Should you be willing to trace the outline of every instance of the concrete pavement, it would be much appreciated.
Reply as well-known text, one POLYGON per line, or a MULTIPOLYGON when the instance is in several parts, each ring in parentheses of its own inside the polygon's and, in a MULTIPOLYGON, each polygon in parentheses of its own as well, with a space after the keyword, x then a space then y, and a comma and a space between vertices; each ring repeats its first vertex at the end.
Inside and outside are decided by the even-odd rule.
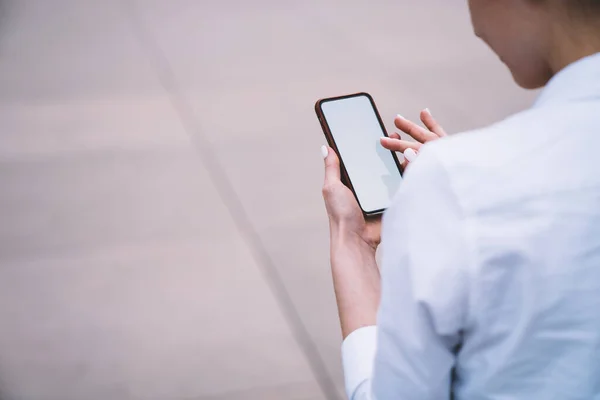
POLYGON ((2 0, 0 12, 0 399, 111 399, 285 399, 308 400, 344 398, 339 356, 340 336, 329 269, 327 223, 320 195, 322 169, 319 148, 324 141, 312 108, 316 98, 360 91, 372 93, 389 127, 396 112, 413 119, 427 106, 451 133, 486 125, 530 104, 535 95, 516 88, 506 70, 472 33, 465 2, 457 0, 308 1, 274 0, 2 0))

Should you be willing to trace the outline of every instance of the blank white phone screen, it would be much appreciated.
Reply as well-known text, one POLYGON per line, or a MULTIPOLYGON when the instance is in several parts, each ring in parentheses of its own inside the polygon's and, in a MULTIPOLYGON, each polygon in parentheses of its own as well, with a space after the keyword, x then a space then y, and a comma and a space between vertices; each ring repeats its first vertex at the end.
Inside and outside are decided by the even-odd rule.
POLYGON ((384 134, 370 100, 367 96, 360 95, 343 99, 328 101, 321 103, 321 108, 327 124, 338 149, 362 210, 368 213, 388 208, 401 182, 402 178, 391 152, 381 146, 380 139, 384 134))

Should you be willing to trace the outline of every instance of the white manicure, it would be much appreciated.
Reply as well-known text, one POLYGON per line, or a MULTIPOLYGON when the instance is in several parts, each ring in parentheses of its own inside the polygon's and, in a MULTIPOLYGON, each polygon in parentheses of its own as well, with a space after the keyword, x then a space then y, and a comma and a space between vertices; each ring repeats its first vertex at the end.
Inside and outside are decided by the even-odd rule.
POLYGON ((322 156, 324 159, 327 158, 327 157, 329 153, 328 149, 324 144, 321 148, 321 152, 322 156))
POLYGON ((429 108, 426 108, 424 111, 430 115, 431 115, 431 112, 429 108))
POLYGON ((412 162, 416 159, 417 155, 417 154, 414 149, 409 148, 405 150, 403 154, 405 158, 408 162, 412 162))
POLYGON ((406 119, 401 115, 399 114, 398 113, 396 117, 401 119, 404 120, 406 119))

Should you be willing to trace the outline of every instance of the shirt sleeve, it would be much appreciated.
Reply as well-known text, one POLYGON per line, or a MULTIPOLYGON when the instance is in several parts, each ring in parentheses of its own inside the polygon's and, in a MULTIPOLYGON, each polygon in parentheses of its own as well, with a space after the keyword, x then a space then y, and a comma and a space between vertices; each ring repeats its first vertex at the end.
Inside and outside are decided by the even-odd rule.
POLYGON ((429 146, 424 147, 418 158, 408 169, 403 183, 391 207, 384 217, 381 267, 382 275, 382 292, 377 327, 363 328, 348 336, 342 348, 347 392, 350 400, 404 400, 408 399, 441 400, 451 398, 452 374, 456 359, 456 353, 467 318, 469 283, 469 250, 467 244, 467 223, 451 185, 448 174, 435 155, 435 147, 429 146))
POLYGON ((345 384, 348 399, 354 400, 365 399, 370 399, 366 396, 370 388, 370 380, 373 370, 373 366, 376 350, 377 329, 374 325, 358 329, 350 334, 344 341, 342 345, 342 360, 344 372, 345 384))

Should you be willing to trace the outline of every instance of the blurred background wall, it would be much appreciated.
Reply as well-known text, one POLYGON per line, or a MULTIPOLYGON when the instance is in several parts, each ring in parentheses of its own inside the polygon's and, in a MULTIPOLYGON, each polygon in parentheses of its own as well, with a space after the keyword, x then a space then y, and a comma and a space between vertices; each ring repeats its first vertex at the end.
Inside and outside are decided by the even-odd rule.
POLYGON ((343 399, 343 385, 340 364, 340 336, 328 262, 328 230, 320 193, 322 165, 319 146, 325 142, 312 109, 316 98, 367 90, 373 95, 390 130, 395 113, 413 119, 427 106, 450 133, 486 125, 528 106, 536 94, 517 89, 506 69, 472 33, 465 0, 1 0, 0 5, 0 399, 88 399, 228 399, 343 399))

